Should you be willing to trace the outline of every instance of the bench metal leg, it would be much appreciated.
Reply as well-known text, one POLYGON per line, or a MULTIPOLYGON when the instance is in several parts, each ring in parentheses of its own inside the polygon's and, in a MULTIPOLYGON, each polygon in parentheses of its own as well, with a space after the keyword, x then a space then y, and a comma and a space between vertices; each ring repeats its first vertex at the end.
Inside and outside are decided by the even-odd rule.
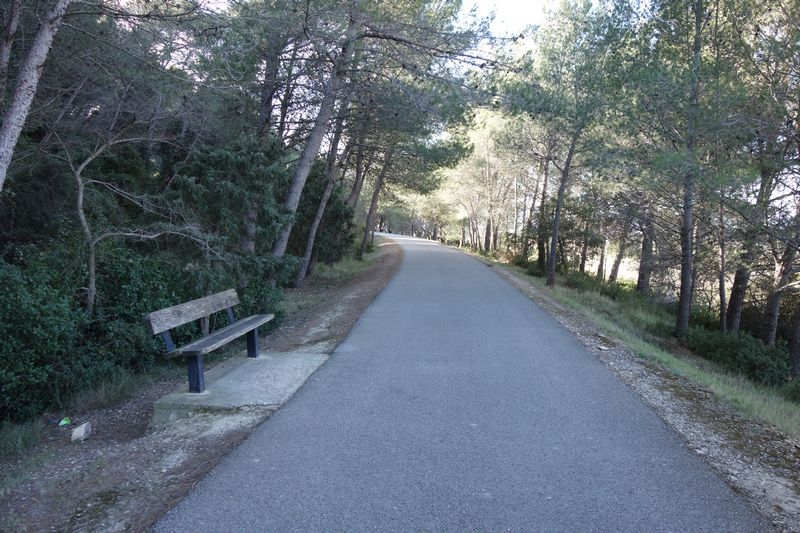
POLYGON ((203 355, 196 355, 194 356, 187 356, 187 362, 189 385, 189 391, 195 393, 203 392, 205 388, 203 365, 203 355))
POLYGON ((248 357, 253 358, 258 357, 258 337, 257 328, 247 333, 247 347, 248 357))

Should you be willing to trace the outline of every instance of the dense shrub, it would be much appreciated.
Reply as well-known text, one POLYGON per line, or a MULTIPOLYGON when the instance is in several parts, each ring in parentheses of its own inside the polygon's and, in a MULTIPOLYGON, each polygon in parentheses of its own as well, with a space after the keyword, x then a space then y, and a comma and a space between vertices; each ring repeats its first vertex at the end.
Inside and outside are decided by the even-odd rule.
POLYGON ((598 292, 614 300, 625 300, 635 298, 637 299, 641 297, 635 293, 634 286, 629 283, 618 282, 612 283, 603 282, 595 277, 579 272, 569 272, 565 278, 565 284, 569 287, 582 291, 591 291, 598 292))
POLYGON ((790 401, 800 404, 800 379, 794 379, 781 387, 780 391, 783 396, 790 401))
POLYGON ((529 262, 528 258, 523 256, 524 255, 516 255, 512 258, 511 262, 513 265, 524 268, 528 268, 529 266, 529 262))
POLYGON ((565 284, 566 286, 582 292, 591 291, 600 292, 601 283, 595 279, 583 273, 577 272, 569 272, 565 278, 565 284))
MULTIPOLYGON (((353 242, 355 234, 355 227, 352 208, 347 205, 344 191, 338 187, 333 190, 315 238, 315 260, 330 264, 342 259, 353 242)), ((323 166, 319 161, 312 169, 303 192, 296 215, 296 220, 287 249, 289 253, 299 257, 304 254, 311 226, 327 184, 327 177, 323 166)))
MULTIPOLYGON (((144 192, 140 200, 154 211, 143 210, 137 202, 127 202, 97 186, 86 191, 86 214, 95 234, 127 228, 163 227, 166 212, 174 225, 185 223, 199 231, 204 245, 173 233, 155 240, 105 239, 97 245, 97 293, 92 316, 84 310, 88 275, 85 240, 75 219, 73 191, 58 189, 67 198, 42 203, 40 186, 15 187, 15 194, 0 194, 0 234, 0 336, 0 420, 23 421, 49 409, 64 407, 74 395, 114 380, 116 376, 147 372, 162 358, 163 342, 148 331, 142 318, 148 312, 236 287, 242 302, 234 312, 240 317, 255 313, 276 312, 282 289, 293 281, 299 260, 290 254, 276 260, 269 251, 280 228, 290 217, 282 207, 291 174, 290 162, 294 155, 285 151, 276 140, 244 135, 198 142, 194 149, 162 163, 171 168, 168 189, 149 159, 133 148, 109 152, 88 170, 128 190, 144 192), (245 243, 243 237, 253 228, 252 238, 245 243)), ((338 190, 331 198, 316 244, 318 261, 335 262, 345 254, 353 240, 352 212, 338 190)), ((302 253, 310 225, 326 183, 321 163, 316 163, 296 216, 290 252, 302 253)), ((176 328, 173 339, 179 344, 199 335, 198 323, 176 328)), ((221 312, 212 320, 212 328, 227 324, 227 317, 221 312)), ((41 172, 59 169, 31 167, 31 171, 41 172)), ((30 178, 25 184, 51 183, 30 178)))
POLYGON ((86 381, 86 354, 80 344, 81 330, 85 323, 85 315, 73 305, 71 295, 57 286, 53 273, 42 270, 23 271, 19 266, 0 260, 0 321, 0 335, 4 341, 0 345, 0 417, 4 420, 21 420, 34 415, 50 405, 59 403, 77 386, 86 381))
POLYGON ((540 268, 538 262, 529 262, 526 270, 527 274, 536 277, 544 277, 545 273, 543 269, 540 268))
MULTIPOLYGON (((766 346, 758 339, 746 333, 735 335, 722 333, 718 329, 718 318, 714 312, 699 307, 692 311, 690 332, 687 342, 688 346, 695 354, 718 364, 729 371, 743 375, 761 384, 772 386, 784 385, 789 374, 789 359, 787 351, 784 346, 770 347, 766 346)), ((674 331, 674 322, 657 319, 666 313, 674 314, 674 304, 664 304, 636 293, 633 285, 625 283, 604 283, 594 277, 577 272, 571 272, 565 276, 565 285, 582 292, 595 292, 622 303, 621 313, 649 333, 659 337, 670 337, 674 331), (651 316, 653 320, 636 320, 638 310, 644 316, 651 316)), ((800 400, 800 385, 794 385, 786 394, 794 394, 800 400)))
POLYGON ((717 312, 705 307, 693 306, 690 316, 690 324, 696 326, 703 327, 709 330, 717 330, 720 326, 719 317, 717 312))
POLYGON ((690 349, 698 355, 712 361, 733 372, 742 374, 755 381, 765 385, 775 386, 784 385, 789 374, 789 360, 787 351, 781 347, 768 347, 759 340, 747 334, 728 334, 699 327, 691 327, 687 341, 690 349))
MULTIPOLYGON (((47 409, 61 407, 77 392, 93 387, 121 371, 144 372, 150 369, 163 349, 160 340, 149 333, 141 317, 148 312, 233 287, 238 289, 242 302, 236 311, 241 316, 258 312, 274 312, 280 297, 280 290, 274 287, 271 280, 285 285, 297 266, 294 258, 276 260, 271 256, 229 256, 227 260, 201 266, 190 263, 183 264, 171 254, 147 252, 119 245, 104 248, 98 268, 98 304, 95 316, 90 320, 78 304, 72 278, 52 267, 58 252, 39 254, 15 264, 0 260, 0 286, 7 288, 0 293, 0 334, 4 340, 0 345, 0 419, 18 421, 29 418, 47 409)), ((177 330, 176 342, 184 342, 200 332, 196 324, 177 330)))

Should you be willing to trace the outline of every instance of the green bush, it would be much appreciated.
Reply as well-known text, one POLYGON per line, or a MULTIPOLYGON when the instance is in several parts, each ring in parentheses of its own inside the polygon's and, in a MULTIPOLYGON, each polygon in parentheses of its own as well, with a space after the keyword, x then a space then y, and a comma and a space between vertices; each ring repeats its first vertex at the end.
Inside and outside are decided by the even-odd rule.
POLYGON ((565 280, 564 282, 566 286, 582 292, 590 291, 599 292, 602 284, 594 278, 580 272, 570 272, 565 276, 565 280))
POLYGON ((703 327, 709 330, 717 330, 720 326, 719 317, 716 310, 709 309, 705 307, 693 306, 690 316, 690 323, 691 325, 703 327))
POLYGON ((800 379, 794 379, 781 387, 780 391, 783 396, 790 401, 800 404, 800 379))
MULTIPOLYGON (((200 266, 189 263, 182 265, 173 255, 115 245, 102 248, 98 268, 98 294, 96 312, 91 321, 78 303, 79 293, 72 288, 76 280, 53 267, 60 257, 60 252, 34 253, 29 249, 14 254, 19 264, 0 260, 0 285, 6 288, 0 295, 0 334, 4 340, 0 347, 0 420, 23 421, 48 409, 64 407, 72 396, 112 378, 122 371, 140 373, 150 371, 164 349, 160 340, 149 333, 142 318, 146 313, 230 288, 238 288, 242 303, 236 310, 239 317, 254 313, 274 312, 282 292, 272 284, 286 285, 296 269, 297 259, 290 257, 278 260, 270 256, 245 256, 231 255, 224 260, 200 266)), ((175 342, 185 342, 199 334, 199 326, 195 324, 176 330, 175 342)))
POLYGON ((699 356, 712 361, 733 372, 741 374, 761 384, 772 386, 784 385, 789 374, 789 360, 787 351, 781 347, 769 347, 765 345, 758 339, 747 334, 728 334, 699 327, 692 327, 689 332, 687 343, 689 348, 699 356))
POLYGON ((614 300, 625 300, 633 298, 639 299, 641 297, 635 293, 633 284, 620 282, 608 283, 597 279, 597 278, 581 272, 568 272, 565 277, 565 285, 582 292, 589 291, 597 292, 614 300))
POLYGON ((528 258, 521 255, 515 255, 511 260, 512 264, 519 267, 526 268, 529 266, 529 262, 528 258))
MULTIPOLYGON (((237 288, 242 302, 235 311, 237 316, 276 311, 282 288, 292 283, 299 263, 295 255, 303 252, 310 225, 327 182, 321 161, 316 163, 294 217, 283 209, 283 200, 288 191, 294 153, 285 150, 276 139, 223 133, 225 137, 200 139, 191 153, 177 153, 163 161, 162 169, 145 153, 131 148, 111 151, 94 163, 90 172, 152 201, 160 208, 168 205, 171 221, 191 223, 208 239, 209 249, 200 249, 195 242, 171 234, 154 241, 105 239, 97 247, 97 296, 92 317, 84 311, 88 273, 85 241, 74 215, 74 190, 53 187, 44 205, 39 184, 47 182, 49 188, 62 182, 63 167, 35 167, 36 179, 28 179, 11 194, 0 195, 0 336, 0 421, 24 421, 47 410, 66 406, 76 395, 153 370, 164 349, 160 339, 149 333, 142 319, 146 313, 231 288, 237 288), (295 224, 287 256, 274 259, 270 249, 282 226, 293 217, 295 224), (243 234, 254 229, 255 253, 244 253, 243 234)), ((166 222, 100 187, 90 187, 85 198, 88 219, 96 234, 118 228, 159 226, 166 222)), ((333 263, 344 256, 353 241, 352 213, 341 190, 335 190, 316 240, 316 260, 333 263)), ((200 334, 198 323, 175 329, 173 337, 178 345, 200 334)), ((214 318, 213 328, 228 323, 223 312, 214 318)))
POLYGON ((527 274, 536 277, 545 277, 545 272, 539 266, 538 262, 529 262, 526 270, 527 274))
POLYGON ((0 286, 5 287, 0 293, 0 335, 4 341, 0 345, 0 419, 19 421, 37 414, 44 409, 61 403, 75 386, 86 379, 85 353, 80 344, 80 334, 85 322, 85 315, 73 305, 71 294, 58 287, 52 273, 42 270, 23 271, 19 266, 0 260, 0 286))

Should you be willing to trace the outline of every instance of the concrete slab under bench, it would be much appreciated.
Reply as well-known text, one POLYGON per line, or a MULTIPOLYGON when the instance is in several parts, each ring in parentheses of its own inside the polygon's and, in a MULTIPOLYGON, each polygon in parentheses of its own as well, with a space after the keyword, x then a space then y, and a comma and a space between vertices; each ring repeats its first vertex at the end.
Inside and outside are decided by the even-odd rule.
POLYGON ((168 424, 172 421, 199 413, 220 412, 233 412, 245 409, 262 409, 267 412, 276 410, 293 396, 305 382, 330 356, 325 353, 308 352, 261 353, 257 358, 240 359, 234 357, 206 373, 206 390, 201 393, 189 393, 186 385, 180 390, 165 396, 155 402, 151 425, 156 426, 168 424))

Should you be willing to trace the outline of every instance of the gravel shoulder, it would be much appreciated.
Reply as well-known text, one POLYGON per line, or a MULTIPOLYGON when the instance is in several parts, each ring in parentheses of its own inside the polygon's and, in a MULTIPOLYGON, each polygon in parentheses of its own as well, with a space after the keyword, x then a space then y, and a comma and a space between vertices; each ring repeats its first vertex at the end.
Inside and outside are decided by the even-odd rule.
MULTIPOLYGON (((50 415, 41 443, 21 457, 0 459, 0 531, 144 531, 178 501, 210 470, 269 416, 269 412, 254 410, 225 415, 205 414, 178 421, 164 428, 152 429, 149 424, 154 402, 181 385, 186 378, 182 375, 159 380, 142 389, 133 397, 111 407, 70 414, 73 422, 71 428, 57 428, 57 415, 50 415), (69 429, 84 422, 91 422, 94 431, 89 439, 81 443, 69 443, 69 429)), ((261 341, 263 351, 291 351, 314 345, 316 350, 332 351, 347 334, 365 309, 394 275, 402 259, 401 248, 390 241, 383 241, 370 259, 370 265, 347 279, 312 277, 303 289, 288 289, 285 296, 286 314, 281 326, 261 341)))
POLYGON ((732 406, 720 401, 713 393, 656 363, 638 357, 618 339, 609 338, 587 317, 560 304, 532 283, 530 279, 500 264, 481 259, 499 275, 552 315, 572 333, 628 386, 633 390, 673 429, 684 439, 688 447, 710 464, 733 489, 742 494, 780 531, 800 532, 800 443, 770 426, 745 417, 732 406))

